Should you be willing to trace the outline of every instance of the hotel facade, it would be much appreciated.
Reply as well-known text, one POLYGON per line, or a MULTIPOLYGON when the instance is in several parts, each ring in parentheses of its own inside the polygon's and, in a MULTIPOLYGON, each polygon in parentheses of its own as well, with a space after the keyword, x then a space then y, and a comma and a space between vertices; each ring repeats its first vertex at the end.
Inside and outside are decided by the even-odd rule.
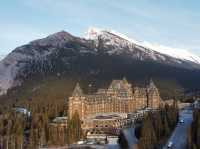
POLYGON ((98 89, 97 93, 91 94, 84 94, 83 90, 81 88, 77 82, 76 86, 70 98, 69 96, 68 109, 68 113, 69 119, 77 111, 80 117, 80 118, 83 122, 83 127, 87 127, 85 120, 88 120, 88 118, 94 116, 92 115, 96 115, 108 113, 122 113, 120 114, 127 113, 125 114, 130 113, 146 108, 158 109, 161 103, 161 100, 158 88, 156 86, 152 80, 150 82, 145 88, 133 87, 125 78, 121 80, 113 80, 107 89, 98 89))

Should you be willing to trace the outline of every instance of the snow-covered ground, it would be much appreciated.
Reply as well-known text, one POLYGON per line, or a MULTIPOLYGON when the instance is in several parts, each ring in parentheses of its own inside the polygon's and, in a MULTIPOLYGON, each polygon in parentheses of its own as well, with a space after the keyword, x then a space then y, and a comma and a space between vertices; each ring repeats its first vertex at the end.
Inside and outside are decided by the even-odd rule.
POLYGON ((130 38, 123 34, 117 32, 113 30, 101 29, 93 27, 90 27, 87 32, 85 38, 93 40, 98 39, 98 36, 105 34, 107 32, 111 33, 112 34, 116 35, 132 43, 141 47, 143 47, 160 53, 173 57, 179 59, 191 61, 195 63, 200 64, 200 57, 192 53, 185 49, 173 48, 168 47, 163 45, 155 44, 149 43, 151 42, 142 41, 138 41, 134 39, 130 38))

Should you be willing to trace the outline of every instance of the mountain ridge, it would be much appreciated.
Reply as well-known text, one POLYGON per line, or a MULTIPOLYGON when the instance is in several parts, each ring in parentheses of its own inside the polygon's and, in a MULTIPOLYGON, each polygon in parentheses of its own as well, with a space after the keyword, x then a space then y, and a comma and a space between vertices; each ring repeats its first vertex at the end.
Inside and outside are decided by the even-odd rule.
POLYGON ((94 77, 97 79, 101 75, 105 77, 110 74, 110 78, 122 76, 122 74, 128 75, 133 73, 133 69, 143 72, 147 66, 155 66, 154 70, 147 69, 146 74, 151 76, 151 71, 154 71, 153 74, 157 71, 162 70, 160 66, 166 66, 166 71, 169 66, 172 72, 177 68, 183 71, 192 72, 200 69, 200 65, 193 62, 190 62, 175 58, 144 47, 139 46, 122 37, 109 32, 105 32, 93 39, 76 37, 65 31, 61 31, 41 39, 35 40, 27 44, 17 48, 13 51, 5 58, 0 62, 0 94, 2 95, 7 93, 8 89, 21 85, 27 78, 32 79, 30 78, 36 75, 47 76, 50 74, 63 74, 67 75, 70 74, 83 75, 88 75, 88 77, 94 77), (109 70, 118 71, 117 66, 121 72, 113 72, 109 70), (137 63, 143 68, 137 68, 137 63))
POLYGON ((92 39, 92 40, 97 39, 97 37, 105 33, 106 32, 111 33, 120 37, 134 44, 142 47, 147 48, 150 50, 156 51, 160 53, 165 54, 172 57, 179 59, 186 60, 194 62, 198 64, 200 64, 200 57, 191 53, 186 50, 182 49, 174 48, 169 47, 157 44, 152 44, 149 42, 143 41, 138 41, 127 36, 116 31, 107 29, 102 29, 94 27, 90 27, 86 33, 85 39, 92 39), (179 52, 176 52, 177 51, 179 52))

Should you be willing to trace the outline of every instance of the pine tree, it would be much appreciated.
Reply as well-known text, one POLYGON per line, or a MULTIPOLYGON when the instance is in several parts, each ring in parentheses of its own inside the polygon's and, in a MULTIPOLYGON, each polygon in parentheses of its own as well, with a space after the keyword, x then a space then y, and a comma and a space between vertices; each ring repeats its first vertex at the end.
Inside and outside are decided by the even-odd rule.
POLYGON ((141 133, 141 137, 139 141, 139 148, 144 149, 153 149, 155 147, 157 140, 156 136, 155 131, 152 124, 150 119, 148 118, 144 121, 141 133))
POLYGON ((170 132, 170 130, 166 116, 165 115, 163 124, 164 128, 163 132, 164 136, 169 136, 170 132))
POLYGON ((28 148, 30 149, 34 149, 36 144, 35 145, 34 136, 34 131, 32 127, 30 128, 29 141, 28 148))
POLYGON ((79 115, 77 111, 76 111, 72 117, 69 121, 68 124, 67 132, 68 136, 67 134, 68 138, 67 136, 68 140, 68 143, 72 143, 77 141, 80 140, 80 139, 82 136, 81 121, 79 117, 79 115))
POLYGON ((157 112, 155 116, 156 118, 154 121, 154 127, 156 134, 157 138, 161 138, 163 135, 163 124, 161 116, 161 115, 160 111, 158 114, 157 112))
MULTIPOLYGON (((200 148, 200 118, 199 118, 198 117, 197 126, 197 130, 196 131, 197 135, 196 139, 197 137, 197 143, 196 141, 197 148, 200 148)), ((200 117, 200 114, 199 116, 200 117)))
POLYGON ((3 118, 0 118, 0 148, 3 148, 3 128, 4 130, 3 122, 3 118))
POLYGON ((129 148, 128 143, 122 131, 120 131, 118 142, 121 148, 124 149, 128 149, 129 148))
POLYGON ((187 135, 188 133, 187 138, 187 149, 192 149, 192 144, 193 144, 192 140, 191 127, 188 129, 187 135))

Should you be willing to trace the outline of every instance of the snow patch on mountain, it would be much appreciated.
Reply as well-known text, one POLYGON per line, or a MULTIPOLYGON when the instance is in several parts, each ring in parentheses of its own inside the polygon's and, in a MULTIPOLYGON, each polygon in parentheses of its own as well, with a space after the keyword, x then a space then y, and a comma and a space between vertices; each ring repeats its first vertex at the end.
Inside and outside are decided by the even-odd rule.
POLYGON ((93 39, 98 39, 98 36, 101 35, 102 35, 107 32, 118 36, 122 38, 135 44, 140 43, 136 40, 132 39, 125 35, 117 32, 116 31, 107 29, 108 30, 104 29, 101 29, 93 27, 90 27, 86 33, 86 34, 85 38, 88 39, 95 40, 93 39))
POLYGON ((172 48, 165 46, 156 44, 152 44, 148 42, 142 42, 142 44, 141 42, 142 46, 149 48, 156 51, 170 56, 173 57, 180 59, 191 61, 195 63, 200 64, 200 57, 193 54, 187 50, 185 49, 172 48))
POLYGON ((3 55, 0 55, 0 61, 4 59, 5 55, 1 54, 3 55))
MULTIPOLYGON (((108 33, 114 34, 115 35, 133 44, 138 47, 139 47, 138 49, 142 50, 140 51, 145 51, 145 49, 147 49, 155 51, 169 56, 178 59, 186 61, 190 61, 195 63, 200 64, 200 57, 192 53, 185 49, 171 48, 163 45, 153 44, 149 42, 143 41, 143 42, 135 40, 135 39, 130 38, 127 36, 123 34, 117 32, 113 30, 105 29, 101 29, 93 27, 90 27, 86 33, 86 34, 85 38, 88 39, 93 40, 97 40, 99 36, 102 36, 108 33)), ((115 41, 111 40, 113 41, 112 43, 110 42, 109 44, 116 44, 115 41)))

